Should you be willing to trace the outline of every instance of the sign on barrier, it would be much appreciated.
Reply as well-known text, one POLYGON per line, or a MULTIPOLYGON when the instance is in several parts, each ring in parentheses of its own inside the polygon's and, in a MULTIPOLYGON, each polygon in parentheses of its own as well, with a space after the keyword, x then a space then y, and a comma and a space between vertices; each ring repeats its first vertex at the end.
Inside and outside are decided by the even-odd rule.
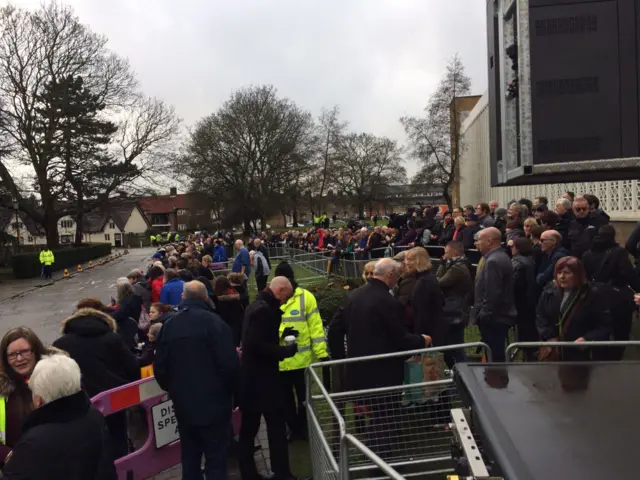
POLYGON ((151 408, 152 414, 156 448, 160 448, 180 439, 177 420, 175 414, 174 406, 172 401, 168 400, 151 408))

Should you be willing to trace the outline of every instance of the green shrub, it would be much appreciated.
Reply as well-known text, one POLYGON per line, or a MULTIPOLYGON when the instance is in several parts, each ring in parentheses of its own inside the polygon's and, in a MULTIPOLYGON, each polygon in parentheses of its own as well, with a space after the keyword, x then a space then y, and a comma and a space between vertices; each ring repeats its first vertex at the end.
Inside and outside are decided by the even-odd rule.
MULTIPOLYGON (((70 267, 74 267, 79 264, 104 256, 109 255, 111 251, 111 244, 105 243, 85 245, 80 247, 76 247, 53 250, 55 261, 51 269, 55 271, 70 267)), ((42 267, 39 259, 40 251, 36 252, 15 254, 12 258, 12 264, 13 274, 15 278, 31 278, 40 276, 42 267)))
POLYGON ((316 299, 320 315, 325 323, 330 322, 338 308, 343 305, 347 297, 348 292, 353 288, 348 281, 337 280, 327 284, 321 284, 308 287, 308 290, 312 292, 316 299))

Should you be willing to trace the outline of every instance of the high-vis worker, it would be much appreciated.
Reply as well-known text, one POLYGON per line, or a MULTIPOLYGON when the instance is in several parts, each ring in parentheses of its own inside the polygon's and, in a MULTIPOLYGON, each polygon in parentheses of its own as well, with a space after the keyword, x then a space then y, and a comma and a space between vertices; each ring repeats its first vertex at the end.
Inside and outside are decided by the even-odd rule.
POLYGON ((305 393, 305 368, 315 361, 328 359, 327 346, 322 321, 318 309, 316 299, 312 293, 298 286, 295 281, 293 268, 284 260, 276 267, 275 276, 283 276, 289 279, 294 288, 294 294, 281 308, 283 314, 280 329, 281 340, 290 335, 295 335, 298 348, 298 352, 295 356, 282 360, 279 365, 282 392, 285 402, 285 415, 292 437, 297 439, 304 438, 306 429, 305 393))
POLYGON ((39 258, 42 266, 43 274, 46 279, 51 279, 52 277, 51 268, 55 261, 54 255, 52 251, 48 247, 44 247, 40 254, 39 258))

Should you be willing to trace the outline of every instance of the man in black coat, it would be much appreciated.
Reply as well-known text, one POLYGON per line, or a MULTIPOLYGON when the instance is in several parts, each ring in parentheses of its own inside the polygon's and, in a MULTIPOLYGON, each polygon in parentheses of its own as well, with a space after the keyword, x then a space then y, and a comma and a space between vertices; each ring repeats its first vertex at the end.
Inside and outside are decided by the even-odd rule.
POLYGON ((297 352, 297 344, 288 346, 280 345, 280 335, 279 331, 282 315, 281 307, 293 294, 293 288, 287 277, 274 277, 268 288, 258 293, 257 299, 249 306, 245 314, 244 327, 242 342, 242 359, 240 387, 240 407, 242 414, 242 422, 239 441, 239 464, 243 480, 256 480, 260 478, 254 462, 254 439, 259 430, 261 416, 264 416, 267 425, 271 464, 276 480, 288 480, 293 478, 289 468, 289 459, 286 433, 285 408, 280 388, 279 361, 294 356, 297 352))
POLYGON ((0 479, 5 480, 44 479, 86 480, 113 480, 117 479, 115 468, 107 447, 105 424, 103 415, 93 408, 87 395, 81 388, 81 373, 78 365, 72 358, 58 354, 42 358, 37 364, 31 377, 29 386, 33 394, 35 410, 26 418, 21 439, 7 458, 0 479))
POLYGON ((595 212, 591 212, 588 201, 584 197, 580 196, 573 201, 573 211, 575 218, 569 223, 568 230, 568 236, 570 244, 570 251, 571 255, 579 258, 588 250, 592 248, 593 240, 597 234, 599 228, 603 225, 608 223, 608 218, 601 215, 595 212))
POLYGON ((168 392, 173 401, 181 439, 181 449, 183 480, 202 479, 201 458, 204 453, 206 478, 227 479, 227 459, 226 450, 228 445, 234 394, 239 370, 239 360, 230 328, 206 303, 208 297, 207 288, 200 282, 195 281, 184 284, 183 300, 177 312, 165 321, 158 337, 154 369, 155 377, 161 387, 168 392))
MULTIPOLYGON (((397 284, 401 274, 401 264, 389 258, 378 260, 375 266, 373 276, 366 284, 352 292, 339 316, 334 317, 330 327, 329 336, 332 345, 338 343, 333 339, 347 337, 347 353, 349 358, 385 354, 420 349, 430 344, 432 339, 428 336, 409 333, 403 325, 404 309, 401 303, 390 294, 390 290, 397 284)), ((399 357, 350 363, 346 366, 346 390, 357 390, 402 385, 404 378, 404 362, 406 357, 399 357)), ((401 406, 401 392, 373 395, 370 399, 362 400, 370 412, 370 445, 378 454, 384 455, 391 452, 394 434, 395 414, 401 406)))

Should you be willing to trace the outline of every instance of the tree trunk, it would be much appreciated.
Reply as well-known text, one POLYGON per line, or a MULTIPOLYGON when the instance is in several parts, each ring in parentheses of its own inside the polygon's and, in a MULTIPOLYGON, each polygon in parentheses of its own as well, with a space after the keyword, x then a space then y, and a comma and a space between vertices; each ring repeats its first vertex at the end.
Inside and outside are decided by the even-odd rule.
POLYGON ((359 202, 357 203, 358 213, 358 219, 363 221, 364 217, 363 213, 364 209, 364 202, 359 202))
POLYGON ((82 244, 84 225, 84 200, 82 192, 78 191, 77 206, 76 226, 75 241, 75 246, 81 246, 82 244))
POLYGON ((293 208, 292 217, 293 227, 298 227, 298 212, 296 207, 293 208))
POLYGON ((247 236, 251 234, 251 220, 248 218, 244 218, 243 222, 244 224, 243 229, 243 233, 246 237, 247 236))
POLYGON ((57 216, 54 209, 53 210, 53 205, 48 205, 45 209, 44 228, 46 233, 47 245, 51 250, 55 249, 59 247, 59 238, 57 226, 57 216))
POLYGON ((283 218, 283 228, 286 228, 287 224, 287 216, 286 212, 282 212, 283 218))

